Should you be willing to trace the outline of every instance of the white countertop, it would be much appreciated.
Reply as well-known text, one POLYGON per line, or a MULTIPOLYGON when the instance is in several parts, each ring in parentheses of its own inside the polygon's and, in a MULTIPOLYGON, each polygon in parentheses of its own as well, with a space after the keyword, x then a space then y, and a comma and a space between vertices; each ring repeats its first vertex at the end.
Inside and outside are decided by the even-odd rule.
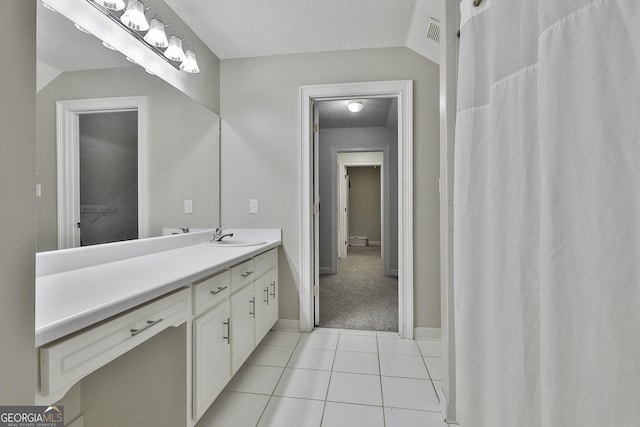
POLYGON ((211 231, 172 236, 167 236, 148 239, 41 253, 36 255, 36 316, 35 345, 39 347, 187 285, 198 279, 222 270, 281 244, 281 229, 251 230, 224 230, 234 233, 234 238, 244 240, 267 241, 261 245, 237 247, 215 247, 205 244, 211 237, 211 231))

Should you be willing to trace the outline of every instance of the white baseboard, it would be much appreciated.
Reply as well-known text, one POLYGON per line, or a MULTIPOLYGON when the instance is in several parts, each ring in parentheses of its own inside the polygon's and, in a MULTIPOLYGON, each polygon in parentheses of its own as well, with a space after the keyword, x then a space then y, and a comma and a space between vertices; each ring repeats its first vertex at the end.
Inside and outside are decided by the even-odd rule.
POLYGON ((398 269, 391 269, 390 272, 390 276, 396 276, 396 278, 399 274, 398 273, 398 269))
POLYGON ((294 331, 298 332, 299 330, 299 320, 285 319, 278 319, 274 326, 273 325, 272 330, 283 331, 294 331))
POLYGON ((373 241, 369 240, 368 242, 369 246, 381 246, 381 241, 373 241))
POLYGON ((441 340, 441 328, 418 327, 414 327, 414 339, 435 340, 441 340))
POLYGON ((331 267, 319 267, 319 274, 322 275, 327 275, 334 274, 331 267))
POLYGON ((85 416, 81 415, 74 420, 70 423, 65 426, 67 427, 84 427, 84 417, 85 416))

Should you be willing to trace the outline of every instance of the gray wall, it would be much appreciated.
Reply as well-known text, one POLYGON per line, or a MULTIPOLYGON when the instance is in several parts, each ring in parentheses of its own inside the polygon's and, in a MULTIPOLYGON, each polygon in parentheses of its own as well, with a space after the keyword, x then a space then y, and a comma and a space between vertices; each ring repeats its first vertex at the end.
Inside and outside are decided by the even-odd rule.
POLYGON ((415 326, 440 327, 439 210, 438 206, 439 150, 439 98, 438 65, 406 48, 385 48, 225 60, 221 61, 222 172, 222 224, 226 227, 281 227, 283 231, 283 246, 280 252, 280 319, 299 319, 299 267, 300 182, 300 144, 299 85, 368 81, 414 79, 414 268, 415 326), (249 215, 249 198, 260 199, 260 214, 249 215))
POLYGON ((320 272, 326 274, 332 271, 336 272, 337 264, 333 257, 337 258, 337 250, 332 245, 332 240, 337 246, 337 228, 339 219, 334 210, 338 200, 332 196, 331 186, 335 185, 336 167, 336 153, 354 150, 380 151, 384 150, 384 166, 388 172, 384 177, 389 214, 389 255, 387 273, 397 274, 398 266, 398 230, 397 226, 398 200, 397 194, 398 184, 398 163, 397 132, 385 127, 366 127, 362 128, 348 128, 320 129, 319 134, 320 147, 319 152, 321 210, 320 215, 320 272))
POLYGON ((35 333, 34 309, 35 253, 35 92, 36 85, 35 66, 35 1, 15 0, 3 0, 0 16, 0 38, 6 44, 4 53, 12 65, 1 67, 0 76, 0 198, 4 201, 0 224, 0 338, 0 400, 1 405, 33 404, 36 365, 34 345, 35 333))
POLYGON ((63 73, 37 94, 37 159, 38 181, 42 186, 42 197, 38 199, 38 251, 57 249, 56 154, 56 100, 130 96, 148 96, 149 226, 150 237, 161 235, 162 227, 216 227, 219 223, 219 125, 217 115, 161 80, 148 75, 140 67, 133 67, 63 73), (193 200, 193 214, 183 214, 183 203, 185 199, 193 200))
POLYGON ((381 190, 380 185, 381 179, 379 167, 350 167, 347 168, 350 179, 349 206, 349 231, 350 235, 354 235, 367 236, 369 241, 381 242, 381 190))

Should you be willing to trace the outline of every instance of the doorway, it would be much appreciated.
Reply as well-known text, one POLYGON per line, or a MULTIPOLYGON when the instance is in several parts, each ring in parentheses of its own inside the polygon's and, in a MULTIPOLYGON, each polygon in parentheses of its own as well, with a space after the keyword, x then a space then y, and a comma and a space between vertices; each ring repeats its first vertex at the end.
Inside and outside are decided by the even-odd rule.
POLYGON ((119 98, 85 99, 62 101, 57 102, 57 178, 58 249, 77 247, 84 245, 148 237, 147 140, 146 134, 147 112, 147 97, 123 97, 119 98), (116 181, 105 182, 105 176, 118 177, 116 181), (125 164, 129 166, 126 171, 121 169, 125 164), (129 177, 129 182, 119 179, 129 177), (106 173, 87 173, 101 171, 106 173))
POLYGON ((412 81, 390 81, 308 86, 301 87, 301 109, 302 153, 301 169, 302 191, 301 246, 300 257, 301 274, 300 299, 300 330, 305 331, 312 331, 317 318, 319 297, 319 230, 320 206, 318 169, 314 159, 318 158, 317 129, 313 124, 318 117, 314 113, 313 102, 325 100, 341 100, 383 97, 397 99, 398 181, 398 205, 403 208, 395 210, 398 217, 398 244, 397 248, 398 264, 398 332, 401 337, 413 339, 413 247, 412 243, 413 227, 413 162, 412 139, 413 118, 412 81))

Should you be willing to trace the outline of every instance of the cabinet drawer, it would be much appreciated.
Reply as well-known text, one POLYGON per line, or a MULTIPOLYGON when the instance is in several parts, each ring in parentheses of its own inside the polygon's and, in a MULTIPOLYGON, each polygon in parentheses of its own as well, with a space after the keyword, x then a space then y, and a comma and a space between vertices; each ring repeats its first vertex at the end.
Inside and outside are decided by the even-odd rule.
POLYGON ((186 321, 190 310, 190 293, 188 289, 184 289, 142 306, 56 343, 40 348, 40 364, 41 394, 45 396, 57 390, 71 387, 74 383, 167 328, 173 326, 178 326, 186 321))
POLYGON ((192 287, 194 300, 193 311, 194 315, 197 315, 227 299, 231 282, 229 270, 215 275, 194 283, 192 287))
POLYGON ((255 257, 255 276, 258 277, 262 275, 273 268, 277 267, 278 259, 277 248, 274 248, 255 257))
POLYGON ((237 291, 253 281, 255 274, 255 270, 254 259, 249 259, 251 260, 246 261, 231 268, 231 291, 232 293, 237 291))

